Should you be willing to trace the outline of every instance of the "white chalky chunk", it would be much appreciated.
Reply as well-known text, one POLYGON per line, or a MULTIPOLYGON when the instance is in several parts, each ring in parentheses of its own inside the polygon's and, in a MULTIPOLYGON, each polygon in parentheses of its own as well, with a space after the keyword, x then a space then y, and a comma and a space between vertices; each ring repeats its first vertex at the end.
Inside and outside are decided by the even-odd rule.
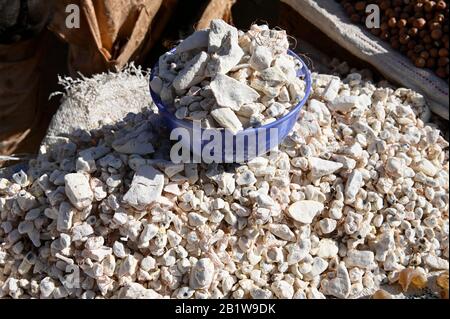
POLYGON ((129 154, 134 154, 145 155, 154 153, 154 149, 153 144, 149 141, 152 137, 152 133, 144 131, 138 134, 132 134, 123 138, 117 140, 113 142, 113 146, 114 150, 120 153, 129 154))
POLYGON ((221 48, 213 55, 207 67, 208 69, 208 73, 212 75, 219 74, 226 74, 232 70, 241 60, 245 53, 238 44, 238 40, 231 35, 231 33, 229 33, 224 37, 221 48))
POLYGON ((282 280, 274 282, 271 286, 271 288, 274 294, 280 299, 292 299, 292 298, 294 294, 294 289, 292 285, 291 285, 287 282, 283 280, 282 280))
POLYGON ((140 267, 142 270, 147 271, 154 269, 155 269, 156 265, 156 263, 155 259, 150 256, 146 256, 141 260, 140 267))
POLYGON ((386 163, 386 170, 391 176, 398 177, 402 177, 404 172, 404 165, 402 159, 394 157, 393 158, 389 158, 386 163))
POLYGON ((67 174, 64 179, 65 181, 65 190, 66 194, 70 201, 77 209, 81 210, 91 205, 94 196, 89 184, 89 179, 83 174, 76 173, 72 174, 67 174))
POLYGON ((179 73, 175 79, 174 79, 172 84, 175 89, 180 91, 188 89, 193 86, 201 82, 205 79, 206 75, 205 76, 205 71, 209 57, 206 52, 202 52, 197 55, 190 61, 186 65, 183 70, 179 73))
POLYGON ((338 245, 334 240, 325 238, 319 242, 318 247, 317 256, 318 256, 325 259, 330 258, 337 256, 339 249, 338 245))
POLYGON ((449 270, 449 261, 439 257, 431 254, 427 254, 424 259, 425 262, 430 268, 438 270, 449 270))
POLYGON ((328 262, 324 260, 325 259, 318 257, 316 257, 313 259, 311 271, 308 274, 308 276, 313 277, 317 276, 324 272, 328 267, 328 262))
POLYGON ((218 106, 225 108, 229 108, 235 111, 239 110, 243 104, 253 103, 261 96, 255 90, 248 86, 226 75, 221 74, 217 74, 213 80, 210 85, 217 102, 218 106))
POLYGON ((438 169, 428 160, 427 159, 423 159, 419 161, 420 162, 416 165, 415 169, 417 172, 421 172, 427 175, 428 176, 433 177, 438 173, 438 169))
MULTIPOLYGON (((274 98, 279 95, 281 89, 287 82, 286 76, 280 68, 276 67, 270 67, 260 72, 257 76, 253 77, 250 84, 252 88, 258 91, 262 92, 269 97, 274 98)), ((293 95, 297 95, 298 93, 296 89, 293 95)))
POLYGON ((227 108, 219 108, 221 109, 216 109, 211 112, 212 117, 220 124, 223 128, 228 129, 234 134, 235 134, 239 131, 243 130, 243 128, 242 124, 239 119, 236 115, 231 109, 227 108))
POLYGON ((200 30, 195 32, 182 41, 175 49, 175 53, 179 54, 188 51, 195 49, 201 48, 205 48, 208 46, 209 34, 209 30, 200 30))
POLYGON ((288 264, 291 265, 295 264, 301 261, 306 257, 310 255, 309 254, 311 247, 311 241, 308 239, 303 239, 298 243, 299 244, 289 245, 287 247, 289 253, 287 259, 288 264))
POLYGON ((284 240, 290 241, 294 241, 295 239, 295 235, 290 229, 287 225, 281 224, 270 224, 269 229, 271 233, 280 238, 284 240))
POLYGON ((115 212, 112 219, 115 224, 119 225, 123 225, 127 223, 128 219, 128 215, 126 213, 122 212, 115 212))
POLYGON ((299 222, 306 224, 311 224, 316 215, 323 211, 324 207, 322 203, 316 201, 308 200, 301 200, 291 205, 288 209, 288 213, 290 217, 299 222))
POLYGON ((311 177, 312 179, 316 179, 332 174, 343 167, 343 164, 338 162, 329 161, 314 157, 310 157, 309 159, 308 157, 309 165, 309 166, 311 170, 311 177))
POLYGON ((228 24, 220 19, 213 19, 210 24, 209 38, 208 41, 208 52, 212 53, 218 51, 222 45, 224 39, 229 33, 233 41, 238 40, 238 30, 234 27, 228 24))
POLYGON ((189 286, 193 289, 208 289, 211 284, 213 280, 214 276, 214 265, 210 259, 206 258, 201 258, 203 259, 198 260, 195 264, 191 270, 190 275, 189 286))
POLYGON ((252 185, 257 182, 257 180, 253 172, 249 170, 247 170, 240 174, 236 180, 236 184, 240 186, 247 185, 252 185))
POLYGON ((333 111, 338 111, 343 113, 347 113, 351 111, 356 108, 359 108, 366 107, 368 103, 365 96, 342 96, 338 97, 328 104, 329 109, 333 111))
POLYGON ((116 257, 121 258, 125 258, 127 255, 125 248, 122 242, 116 241, 113 245, 113 252, 116 257))
POLYGON ((163 86, 163 82, 160 77, 156 76, 155 76, 150 83, 151 88, 156 94, 160 94, 162 90, 163 86))
POLYGON ((189 224, 194 227, 197 227, 203 225, 207 222, 208 219, 207 218, 200 215, 201 214, 193 213, 189 213, 188 218, 189 220, 189 224))
POLYGON ((284 54, 282 55, 278 55, 273 64, 273 65, 281 70, 289 81, 290 82, 294 82, 297 78, 296 65, 295 61, 288 55, 284 54))
POLYGON ((319 222, 320 231, 321 230, 323 234, 328 234, 332 232, 336 229, 337 223, 337 221, 333 219, 327 218, 324 219, 319 222))
POLYGON ((286 110, 286 106, 280 103, 276 102, 273 102, 266 111, 269 116, 274 118, 283 115, 284 111, 286 110))
POLYGON ((55 285, 53 281, 50 277, 45 277, 45 278, 41 280, 39 286, 41 295, 41 298, 49 298, 55 289, 55 285))
POLYGON ((322 292, 326 295, 330 295, 338 298, 345 299, 348 297, 351 291, 351 283, 348 271, 344 263, 341 262, 338 266, 336 270, 336 277, 329 281, 326 287, 322 292))
POLYGON ((121 299, 160 299, 163 297, 162 296, 152 289, 146 289, 145 287, 138 283, 132 282, 121 288, 119 292, 118 293, 118 298, 121 299))
POLYGON ((333 78, 329 83, 325 90, 324 91, 322 96, 325 101, 329 102, 335 100, 338 95, 340 88, 340 86, 341 84, 339 79, 333 78))
POLYGON ((72 227, 72 223, 73 217, 75 213, 75 209, 70 204, 66 202, 62 202, 59 208, 57 220, 57 230, 61 232, 68 231, 72 227))
POLYGON ((348 178, 345 189, 346 202, 349 203, 354 202, 355 199, 357 194, 363 185, 364 183, 363 177, 362 173, 358 170, 356 170, 352 172, 352 173, 348 178))
POLYGON ((151 166, 146 165, 139 167, 134 177, 130 188, 123 198, 123 201, 137 209, 143 209, 147 206, 155 201, 161 196, 164 185, 164 175, 160 172, 151 166))
POLYGON ((152 224, 146 224, 141 234, 139 239, 141 243, 145 243, 153 239, 158 233, 159 229, 156 225, 152 224))
POLYGON ((247 163, 248 167, 253 171, 255 171, 258 169, 264 168, 268 166, 269 160, 263 157, 258 157, 253 159, 247 163))
POLYGON ((349 267, 357 267, 365 269, 372 269, 376 267, 375 258, 374 253, 371 251, 367 251, 351 250, 347 252, 347 255, 345 259, 345 264, 349 267))
POLYGON ((260 71, 270 67, 271 63, 272 63, 273 59, 272 51, 268 48, 263 46, 257 46, 254 51, 249 61, 251 66, 256 70, 260 71))
POLYGON ((257 114, 259 114, 263 112, 266 108, 266 106, 264 104, 260 103, 248 103, 250 104, 245 104, 241 106, 241 107, 237 112, 236 110, 236 114, 241 116, 250 118, 251 117, 257 114))

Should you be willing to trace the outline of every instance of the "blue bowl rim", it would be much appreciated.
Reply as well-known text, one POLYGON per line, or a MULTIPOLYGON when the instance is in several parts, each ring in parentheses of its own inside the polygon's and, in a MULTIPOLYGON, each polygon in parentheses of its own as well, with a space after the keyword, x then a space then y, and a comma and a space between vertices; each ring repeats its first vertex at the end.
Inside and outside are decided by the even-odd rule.
MULTIPOLYGON (((305 63, 296 53, 289 49, 288 50, 288 54, 301 62, 302 68, 298 70, 297 75, 298 78, 302 78, 306 83, 305 95, 301 101, 284 116, 268 124, 254 128, 248 128, 237 132, 236 136, 240 134, 251 134, 263 130, 269 130, 283 123, 292 117, 299 115, 302 108, 309 98, 312 90, 312 82, 311 73, 305 63)), ((180 127, 189 128, 193 128, 193 121, 181 120, 175 117, 173 113, 168 111, 161 99, 159 95, 154 92, 151 87, 151 82, 154 78, 159 67, 157 62, 153 68, 151 69, 149 85, 151 97, 161 113, 165 116, 169 118, 169 120, 175 123, 180 127)), ((201 131, 215 129, 213 128, 201 128, 201 131)), ((172 53, 177 49, 175 48, 167 52, 172 53)))

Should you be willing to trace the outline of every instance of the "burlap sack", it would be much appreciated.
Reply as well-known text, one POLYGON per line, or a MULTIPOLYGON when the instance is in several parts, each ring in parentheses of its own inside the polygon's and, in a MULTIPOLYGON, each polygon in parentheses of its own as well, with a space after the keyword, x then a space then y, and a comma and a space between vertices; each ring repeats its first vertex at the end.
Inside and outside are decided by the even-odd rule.
POLYGON ((120 70, 130 61, 140 62, 147 52, 152 48, 172 13, 173 8, 178 0, 118 0, 114 1, 106 0, 57 0, 54 5, 54 17, 50 25, 50 29, 63 39, 69 43, 69 69, 72 76, 76 76, 79 71, 84 75, 90 75, 108 70, 120 70), (76 4, 80 9, 80 28, 67 28, 66 23, 67 14, 66 7, 70 4, 76 4))
MULTIPOLYGON (((381 41, 366 30, 357 25, 353 24, 347 16, 340 4, 334 1, 326 0, 282 0, 324 33, 335 42, 358 58, 368 63, 374 68, 378 70, 385 78, 397 83, 401 86, 415 90, 425 96, 432 111, 445 119, 449 120, 449 88, 447 82, 437 77, 432 71, 416 68, 408 59, 398 52, 391 49, 389 45, 381 41)), ((333 56, 332 51, 328 55, 333 56)), ((297 28, 301 28, 300 24, 297 28)))
POLYGON ((204 11, 196 27, 197 30, 201 30, 204 29, 209 28, 210 21, 214 19, 222 19, 228 23, 232 23, 232 19, 231 8, 235 4, 237 0, 211 0, 204 11))
POLYGON ((11 154, 23 140, 27 137, 34 126, 38 125, 41 115, 42 109, 40 91, 40 74, 39 65, 42 60, 45 48, 46 39, 46 35, 43 34, 37 38, 6 45, 0 44, 0 84, 0 124, 0 154, 11 154))
POLYGON ((6 44, 16 42, 28 38, 40 33, 47 23, 50 13, 50 4, 48 0, 0 0, 0 43, 6 44))

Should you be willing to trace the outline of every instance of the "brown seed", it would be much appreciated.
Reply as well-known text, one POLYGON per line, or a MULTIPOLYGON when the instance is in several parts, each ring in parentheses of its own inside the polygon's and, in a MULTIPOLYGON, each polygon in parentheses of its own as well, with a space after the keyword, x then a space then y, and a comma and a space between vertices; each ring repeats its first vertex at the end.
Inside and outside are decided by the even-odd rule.
POLYGON ((438 60, 438 66, 443 67, 444 67, 449 64, 449 58, 447 57, 440 57, 438 60))
POLYGON ((396 18, 397 16, 396 11, 391 8, 387 9, 385 12, 385 16, 389 18, 395 17, 396 18))
POLYGON ((421 12, 423 9, 423 3, 419 2, 415 4, 414 8, 415 12, 421 12))
POLYGON ((436 40, 440 39, 443 35, 443 33, 441 29, 436 29, 431 32, 431 38, 435 40, 436 40))
POLYGON ((385 10, 386 10, 391 7, 391 1, 387 0, 383 0, 380 5, 380 9, 384 11, 385 10))
POLYGON ((391 44, 392 48, 397 49, 401 48, 400 47, 400 44, 398 40, 399 39, 392 38, 391 40, 391 44))
POLYGON ((441 24, 437 22, 432 22, 430 23, 429 24, 429 28, 430 30, 441 29, 441 24))
POLYGON ((364 11, 366 7, 366 5, 365 1, 358 1, 355 5, 355 9, 358 11, 364 11))
POLYGON ((436 71, 436 73, 439 77, 444 78, 448 77, 448 73, 447 73, 446 69, 441 67, 442 68, 438 68, 436 71))
POLYGON ((393 17, 389 19, 388 24, 390 28, 395 28, 397 24, 397 21, 395 17, 393 17))
POLYGON ((432 12, 436 4, 434 1, 427 1, 426 3, 425 1, 424 8, 427 13, 428 12, 432 12))
POLYGON ((438 49, 434 48, 429 51, 431 56, 431 57, 435 58, 439 56, 439 52, 438 49))
POLYGON ((381 30, 378 28, 372 28, 371 31, 372 34, 376 36, 379 36, 381 34, 381 30))
POLYGON ((448 49, 443 48, 439 50, 438 55, 441 57, 447 57, 449 56, 449 52, 448 49))
POLYGON ((410 38, 410 36, 408 35, 401 35, 399 39, 399 42, 402 44, 407 44, 409 42, 410 38))
POLYGON ((360 16, 357 14, 352 14, 351 17, 351 21, 355 23, 359 23, 360 21, 360 16))
POLYGON ((411 40, 412 41, 409 41, 407 45, 410 50, 414 49, 417 44, 416 42, 411 40))
POLYGON ((426 30, 423 30, 419 31, 419 35, 422 39, 423 38, 428 34, 428 31, 426 30))
POLYGON ((430 55, 428 51, 423 51, 420 53, 420 57, 426 59, 427 59, 431 56, 430 55))
POLYGON ((429 44, 433 42, 433 38, 432 40, 431 36, 428 35, 424 37, 423 40, 424 43, 429 44))
POLYGON ((439 14, 435 16, 434 21, 436 22, 443 23, 445 20, 445 16, 443 14, 439 14))
POLYGON ((403 12, 400 14, 400 18, 403 19, 407 20, 409 18, 409 14, 405 12, 403 12))
POLYGON ((445 10, 447 7, 447 5, 445 1, 444 0, 440 0, 436 5, 436 9, 439 10, 445 10))
POLYGON ((414 27, 415 27, 421 30, 422 29, 424 28, 426 24, 426 20, 422 18, 418 18, 420 19, 416 19, 414 23, 414 27))
POLYGON ((422 58, 417 58, 415 61, 415 66, 419 68, 424 68, 426 65, 426 60, 422 58))
POLYGON ((390 37, 390 33, 387 31, 382 31, 380 37, 384 40, 388 40, 390 37))
POLYGON ((434 68, 436 65, 435 59, 434 58, 430 58, 428 59, 426 64, 427 68, 434 68))
POLYGON ((414 27, 410 29, 409 28, 408 34, 413 37, 417 36, 418 32, 418 29, 414 27))
POLYGON ((407 20, 403 19, 400 19, 397 23, 397 27, 399 28, 403 28, 407 26, 407 20))

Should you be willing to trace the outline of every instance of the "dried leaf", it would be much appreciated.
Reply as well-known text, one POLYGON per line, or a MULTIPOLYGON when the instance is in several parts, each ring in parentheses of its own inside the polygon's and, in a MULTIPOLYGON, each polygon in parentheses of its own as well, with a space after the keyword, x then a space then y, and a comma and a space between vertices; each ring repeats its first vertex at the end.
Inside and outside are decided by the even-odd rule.
POLYGON ((393 296, 389 293, 384 290, 378 290, 373 294, 372 299, 393 299, 393 296))
POLYGON ((417 288, 422 289, 426 287, 427 285, 427 279, 424 274, 415 269, 408 268, 403 270, 402 270, 399 275, 399 279, 398 281, 402 288, 404 292, 408 291, 410 285, 412 284, 417 288))

